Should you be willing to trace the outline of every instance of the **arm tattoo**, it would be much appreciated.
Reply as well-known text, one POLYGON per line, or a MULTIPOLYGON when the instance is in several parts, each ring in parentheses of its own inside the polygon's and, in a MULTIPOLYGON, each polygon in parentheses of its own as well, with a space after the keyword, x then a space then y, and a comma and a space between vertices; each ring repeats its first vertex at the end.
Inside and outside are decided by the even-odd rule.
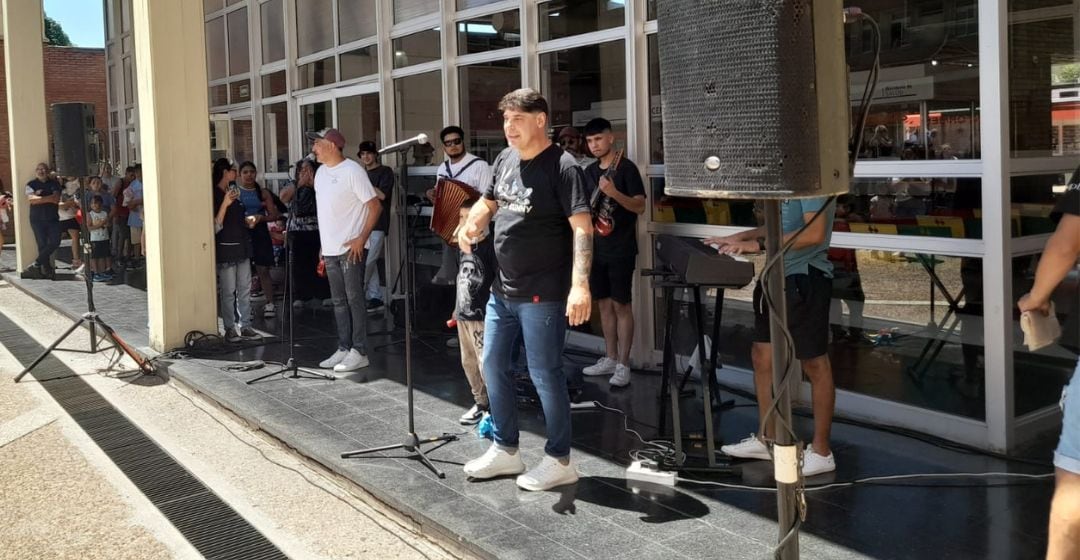
POLYGON ((580 231, 575 233, 574 242, 574 250, 573 279, 575 284, 587 284, 591 269, 593 254, 593 243, 592 234, 580 231))

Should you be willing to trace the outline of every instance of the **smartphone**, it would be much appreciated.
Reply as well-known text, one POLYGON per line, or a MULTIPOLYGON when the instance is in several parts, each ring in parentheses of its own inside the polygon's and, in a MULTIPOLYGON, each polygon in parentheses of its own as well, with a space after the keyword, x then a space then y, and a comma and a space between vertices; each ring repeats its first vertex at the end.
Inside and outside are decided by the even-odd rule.
POLYGON ((234 184, 230 184, 228 188, 229 192, 234 194, 238 199, 240 195, 240 192, 239 187, 234 184))

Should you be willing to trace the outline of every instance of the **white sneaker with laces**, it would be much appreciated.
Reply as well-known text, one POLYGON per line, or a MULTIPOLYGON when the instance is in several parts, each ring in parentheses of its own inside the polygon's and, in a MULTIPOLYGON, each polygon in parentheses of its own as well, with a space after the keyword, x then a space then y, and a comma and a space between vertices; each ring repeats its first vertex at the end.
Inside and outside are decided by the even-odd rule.
POLYGON ((364 368, 370 364, 367 356, 360 353, 355 349, 351 349, 343 360, 333 367, 334 372, 349 372, 364 368))
POLYGON ((754 434, 753 434, 736 444, 722 445, 721 452, 731 457, 750 459, 772 460, 766 445, 754 434))
POLYGON ((612 375, 615 371, 617 365, 616 361, 606 356, 604 356, 598 360, 596 364, 586 367, 582 371, 583 375, 588 376, 612 375))
POLYGON ((829 472, 835 471, 836 467, 834 454, 830 452, 828 456, 823 456, 817 453, 810 444, 806 448, 803 459, 803 476, 808 477, 829 472))
POLYGON ((576 483, 579 478, 574 464, 570 461, 565 466, 557 459, 546 455, 539 465, 517 478, 517 485, 524 490, 533 491, 544 491, 556 487, 576 483))
POLYGON ((628 366, 621 364, 617 364, 614 370, 614 373, 609 380, 609 384, 615 387, 624 387, 629 385, 631 381, 631 371, 628 366))
POLYGON ((520 452, 511 453, 499 447, 493 443, 483 455, 466 463, 464 467, 464 472, 468 477, 476 479, 486 479, 506 475, 516 475, 525 472, 526 467, 521 458, 520 452))
POLYGON ((319 364, 319 368, 329 369, 333 368, 342 362, 348 354, 349 350, 343 350, 339 349, 331 356, 319 364))

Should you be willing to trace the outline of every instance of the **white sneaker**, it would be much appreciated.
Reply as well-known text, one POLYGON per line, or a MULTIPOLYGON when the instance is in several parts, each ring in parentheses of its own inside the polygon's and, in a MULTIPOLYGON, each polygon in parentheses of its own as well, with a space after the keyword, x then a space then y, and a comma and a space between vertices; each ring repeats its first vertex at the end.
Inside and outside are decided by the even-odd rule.
POLYGON ((304 300, 303 300, 298 299, 293 301, 292 305, 293 309, 297 310, 301 310, 304 309, 306 304, 304 300))
POLYGON ((333 368, 342 362, 348 354, 349 350, 343 350, 339 349, 331 356, 319 364, 319 368, 329 369, 333 368))
POLYGON ((631 380, 631 371, 628 366, 621 364, 617 364, 615 368, 614 373, 609 380, 609 384, 616 387, 624 387, 630 384, 631 380))
POLYGON ((597 363, 592 366, 585 367, 582 371, 583 375, 588 376, 612 375, 615 371, 617 365, 616 361, 604 356, 597 361, 597 363))
POLYGON ((834 456, 832 452, 827 456, 822 456, 815 451, 811 445, 808 445, 804 453, 803 462, 803 476, 808 477, 829 472, 835 471, 836 467, 834 456))
POLYGON ((464 472, 468 477, 476 479, 486 479, 506 475, 515 475, 523 473, 526 469, 519 452, 511 454, 493 443, 482 456, 467 462, 464 466, 464 472))
POLYGON ((580 478, 572 461, 564 465, 557 459, 546 455, 539 465, 517 478, 517 485, 524 490, 533 491, 544 491, 556 487, 575 483, 580 478))
POLYGON ((737 444, 722 445, 721 452, 731 457, 750 459, 768 460, 772 459, 766 446, 755 434, 752 434, 737 444))
POLYGON ((333 369, 336 372, 349 372, 364 368, 370 364, 367 356, 360 353, 355 349, 351 349, 341 362, 334 366, 333 369))
POLYGON ((263 311, 264 318, 272 318, 276 316, 276 309, 275 304, 271 303, 267 303, 264 307, 264 313, 263 311))

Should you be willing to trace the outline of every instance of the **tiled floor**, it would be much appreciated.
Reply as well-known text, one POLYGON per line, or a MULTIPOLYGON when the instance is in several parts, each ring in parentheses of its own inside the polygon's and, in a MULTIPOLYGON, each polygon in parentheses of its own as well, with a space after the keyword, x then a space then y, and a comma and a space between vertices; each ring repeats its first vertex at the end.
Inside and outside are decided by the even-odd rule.
MULTIPOLYGON (((371 351, 371 367, 337 381, 273 378, 251 386, 243 383, 266 372, 229 373, 218 368, 230 362, 252 360, 283 361, 288 351, 274 340, 227 354, 172 363, 167 372, 311 457, 359 484, 382 500, 419 520, 426 530, 450 536, 482 556, 510 558, 766 558, 777 535, 775 494, 683 484, 671 493, 635 492, 623 477, 628 451, 641 445, 623 429, 623 418, 615 413, 588 411, 574 413, 574 453, 583 479, 562 491, 532 494, 519 491, 511 479, 467 482, 459 466, 482 451, 488 443, 456 423, 456 418, 472 402, 455 351, 444 346, 445 334, 427 333, 421 338, 432 346, 413 344, 417 431, 421 437, 460 432, 461 439, 430 450, 430 456, 447 472, 441 481, 403 453, 385 453, 395 458, 339 459, 344 450, 402 442, 406 431, 406 397, 401 344, 371 351)), ((991 487, 963 487, 954 481, 916 481, 894 486, 865 486, 808 493, 808 517, 800 539, 803 558, 1036 558, 1042 555, 1051 484, 1041 483, 991 487)), ((833 436, 839 471, 807 481, 812 485, 872 476, 912 473, 998 471, 1043 472, 1047 469, 948 450, 905 437, 838 423, 833 436)), ((629 425, 647 438, 657 437, 657 375, 638 372, 630 388, 611 391, 604 381, 586 380, 583 397, 627 412, 629 425)), ((146 344, 145 293, 132 287, 98 285, 94 291, 101 314, 135 344, 146 344)), ((327 310, 309 310, 297 315, 297 360, 311 366, 334 348, 332 314, 327 310)), ((19 281, 7 275, 9 280, 57 308, 76 315, 86 306, 82 282, 19 281)), ((736 407, 716 415, 721 439, 732 442, 756 428, 756 409, 746 400, 735 398, 736 407)), ((535 406, 522 404, 522 451, 527 462, 536 462, 542 452, 543 417, 535 406)), ((767 486, 772 466, 759 462, 744 463, 742 476, 716 480, 767 486)), ((1049 462, 1050 440, 1028 454, 1029 458, 1049 462)), ((567 354, 567 368, 579 368, 591 358, 567 354)), ((265 332, 279 332, 281 324, 273 320, 261 325, 265 332)), ((802 434, 809 435, 809 420, 800 417, 796 423, 802 434)), ((391 341, 388 336, 372 337, 372 346, 391 341)))

